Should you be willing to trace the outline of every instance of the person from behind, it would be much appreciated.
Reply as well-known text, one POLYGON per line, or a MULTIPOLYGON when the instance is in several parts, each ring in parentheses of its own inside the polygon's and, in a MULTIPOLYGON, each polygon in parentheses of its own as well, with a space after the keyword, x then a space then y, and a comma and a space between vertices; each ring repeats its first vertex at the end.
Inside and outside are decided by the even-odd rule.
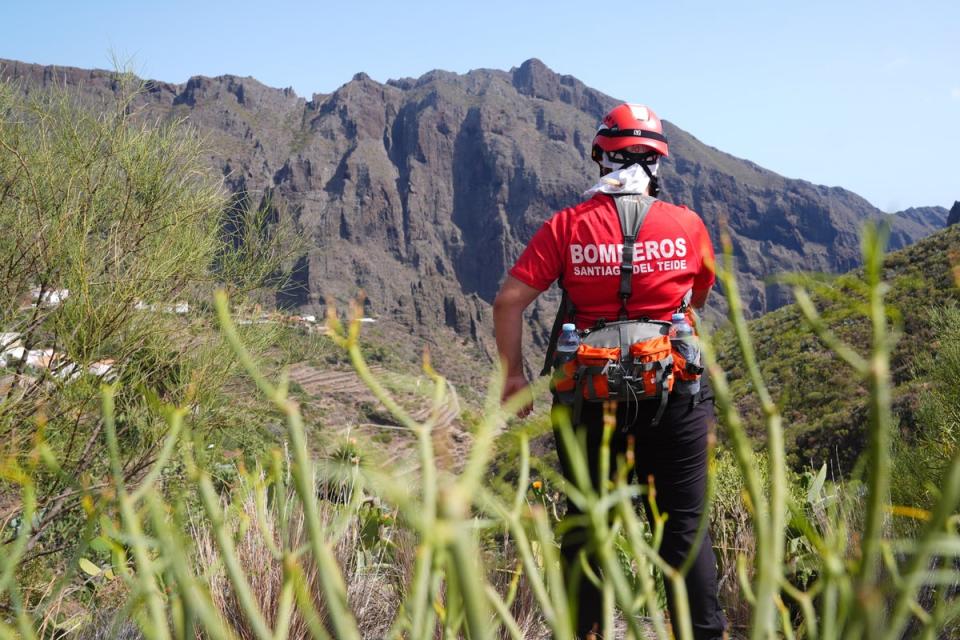
MULTIPOLYGON (((688 353, 695 335, 695 311, 705 304, 715 279, 713 246, 701 218, 693 210, 658 200, 660 160, 670 152, 660 119, 648 106, 622 103, 605 115, 593 141, 592 158, 599 166, 600 180, 584 194, 586 201, 555 213, 540 227, 507 275, 494 302, 494 325, 498 353, 505 367, 505 400, 529 386, 523 367, 521 339, 524 309, 555 282, 565 291, 543 373, 554 367, 554 422, 555 442, 565 480, 572 484, 571 451, 567 451, 556 429, 563 419, 570 420, 583 443, 594 489, 600 487, 599 456, 603 427, 603 400, 617 400, 617 424, 611 445, 611 469, 615 475, 617 463, 632 446, 636 481, 656 486, 656 508, 667 516, 660 553, 667 563, 678 568, 690 553, 704 505, 707 470, 707 441, 715 421, 713 394, 697 357, 688 353)), ((560 543, 567 579, 574 587, 575 630, 581 639, 598 633, 602 610, 601 591, 583 575, 579 554, 584 551, 597 574, 601 575, 589 545, 589 532, 582 526, 569 526, 560 543)), ((695 638, 723 638, 727 622, 718 602, 716 565, 709 533, 698 549, 686 582, 695 638)), ((568 502, 567 519, 580 515, 576 506, 568 502)), ((668 605, 674 614, 674 594, 668 590, 668 605)), ((652 520, 651 505, 646 502, 647 517, 652 520)))

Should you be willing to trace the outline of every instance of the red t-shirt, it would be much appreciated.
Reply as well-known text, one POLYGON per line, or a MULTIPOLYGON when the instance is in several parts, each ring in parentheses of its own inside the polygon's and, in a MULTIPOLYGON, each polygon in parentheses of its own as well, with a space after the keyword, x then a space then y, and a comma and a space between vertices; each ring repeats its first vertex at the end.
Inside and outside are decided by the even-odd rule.
MULTIPOLYGON (((559 277, 575 308, 578 328, 591 327, 598 319, 617 320, 620 312, 619 285, 623 237, 615 204, 611 196, 599 194, 574 207, 559 211, 542 225, 509 272, 511 276, 543 292, 559 277)), ((708 289, 714 282, 714 250, 701 218, 688 208, 657 201, 651 207, 635 242, 632 294, 627 304, 630 318, 647 317, 658 320, 669 320, 688 291, 708 289)))

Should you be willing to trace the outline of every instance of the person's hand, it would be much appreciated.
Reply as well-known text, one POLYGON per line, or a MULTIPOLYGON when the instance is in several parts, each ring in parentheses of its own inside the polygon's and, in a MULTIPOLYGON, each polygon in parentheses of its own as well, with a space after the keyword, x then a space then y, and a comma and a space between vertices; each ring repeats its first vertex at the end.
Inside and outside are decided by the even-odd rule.
MULTIPOLYGON (((502 402, 506 401, 516 394, 525 390, 530 385, 524 374, 517 375, 508 376, 505 380, 502 396, 502 402)), ((517 416, 523 418, 530 414, 533 408, 532 398, 530 402, 517 411, 517 416)))

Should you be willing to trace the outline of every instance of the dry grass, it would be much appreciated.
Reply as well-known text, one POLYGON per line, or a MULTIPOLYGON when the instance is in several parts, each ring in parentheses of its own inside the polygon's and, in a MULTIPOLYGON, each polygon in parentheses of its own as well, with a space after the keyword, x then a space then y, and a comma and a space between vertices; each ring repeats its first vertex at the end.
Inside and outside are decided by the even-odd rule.
MULTIPOLYGON (((542 610, 528 581, 522 570, 522 564, 516 559, 512 560, 516 563, 511 567, 501 569, 491 572, 488 578, 491 585, 505 598, 513 589, 513 599, 510 607, 510 611, 525 639, 547 639, 552 637, 551 632, 542 614, 542 610)), ((496 640, 508 640, 510 636, 505 627, 500 627, 496 640)), ((499 559, 500 564, 509 559, 499 559)))
POLYGON ((755 540, 749 515, 745 510, 727 513, 721 525, 714 527, 714 550, 717 555, 720 572, 718 576, 718 592, 720 601, 732 629, 745 629, 749 627, 752 609, 743 594, 737 569, 738 557, 746 557, 746 569, 748 577, 753 578, 752 560, 756 554, 755 540))
MULTIPOLYGON (((275 550, 280 549, 295 553, 308 545, 302 508, 293 493, 285 495, 283 505, 268 495, 265 484, 253 485, 243 482, 240 488, 240 497, 232 502, 224 501, 224 511, 229 514, 235 537, 237 558, 250 583, 252 593, 268 624, 276 626, 284 582, 283 563, 275 556, 275 550), (265 507, 265 517, 258 518, 258 502, 265 507), (286 537, 280 526, 285 513, 287 526, 286 537)), ((363 528, 370 525, 357 513, 350 513, 342 534, 333 546, 336 559, 343 572, 350 606, 365 638, 383 638, 403 599, 403 587, 412 571, 415 548, 402 537, 395 541, 395 527, 379 526, 380 543, 372 550, 363 538, 363 528)), ((213 532, 204 522, 198 519, 193 522, 192 533, 195 544, 195 560, 198 571, 205 574, 214 606, 241 640, 255 640, 256 636, 248 621, 224 568, 213 532)), ((314 595, 314 604, 326 628, 331 628, 315 562, 301 561, 308 592, 314 595)), ((323 524, 329 527, 350 506, 350 495, 346 494, 339 502, 320 501, 323 524)), ((289 638, 299 640, 312 637, 299 609, 295 609, 290 625, 289 638)))

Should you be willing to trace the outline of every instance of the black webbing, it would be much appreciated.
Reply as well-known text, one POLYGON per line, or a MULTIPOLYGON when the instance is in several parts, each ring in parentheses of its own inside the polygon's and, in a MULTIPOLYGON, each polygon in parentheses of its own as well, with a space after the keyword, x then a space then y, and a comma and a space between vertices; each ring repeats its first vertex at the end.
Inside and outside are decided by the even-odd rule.
POLYGON ((648 177, 649 181, 649 192, 650 196, 657 197, 660 191, 659 180, 652 172, 647 164, 648 163, 640 162, 639 164, 648 177))
MULTIPOLYGON (((632 284, 634 253, 636 234, 629 235, 624 231, 622 258, 620 270, 620 282, 618 294, 621 302, 620 320, 628 320, 628 315, 627 304, 632 292, 632 284)), ((621 217, 621 225, 624 221, 621 217)))
POLYGON ((623 236, 623 247, 620 271, 620 282, 618 294, 621 302, 620 320, 629 320, 627 304, 632 294, 632 284, 635 243, 636 238, 645 219, 656 199, 650 196, 630 194, 614 197, 623 236))
POLYGON ((634 137, 647 138, 667 143, 666 137, 660 133, 639 129, 601 129, 596 132, 596 136, 607 137, 634 137))
POLYGON ((553 358, 556 348, 558 339, 562 329, 562 325, 570 319, 572 319, 574 309, 566 291, 561 284, 562 296, 557 312, 551 332, 546 353, 543 367, 539 375, 541 376, 548 375, 551 371, 553 364, 553 358))
POLYGON ((580 426, 579 424, 582 413, 584 395, 585 373, 582 367, 577 373, 575 377, 576 382, 574 392, 574 401, 571 418, 574 429, 580 426))
POLYGON ((668 401, 668 395, 669 391, 665 380, 661 379, 661 395, 657 412, 650 424, 651 428, 658 425, 665 411, 668 401))

